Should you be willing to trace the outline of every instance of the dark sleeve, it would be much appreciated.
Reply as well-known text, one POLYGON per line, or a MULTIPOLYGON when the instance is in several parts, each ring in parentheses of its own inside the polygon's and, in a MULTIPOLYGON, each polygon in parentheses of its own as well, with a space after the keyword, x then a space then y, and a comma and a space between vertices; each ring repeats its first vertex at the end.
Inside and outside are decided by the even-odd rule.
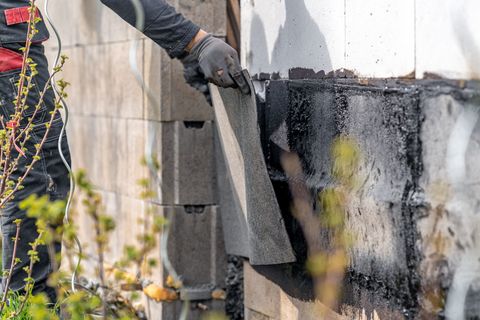
MULTIPOLYGON (((145 25, 143 33, 167 51, 171 57, 179 57, 184 55, 186 47, 194 37, 200 29, 198 26, 175 11, 176 10, 164 0, 140 0, 144 10, 145 16, 145 25)), ((134 7, 130 0, 102 0, 100 1, 110 8, 126 21, 134 27, 136 23, 136 17, 134 7)))

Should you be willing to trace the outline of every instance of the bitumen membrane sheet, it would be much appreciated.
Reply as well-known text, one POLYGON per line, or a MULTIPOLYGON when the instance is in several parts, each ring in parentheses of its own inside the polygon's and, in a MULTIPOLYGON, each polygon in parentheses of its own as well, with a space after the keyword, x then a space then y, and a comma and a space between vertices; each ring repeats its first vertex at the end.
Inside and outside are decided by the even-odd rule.
MULTIPOLYGON (((274 191, 267 170, 262 150, 257 119, 257 107, 254 95, 243 95, 239 90, 218 88, 211 85, 211 90, 216 119, 218 138, 223 157, 220 161, 219 176, 219 196, 227 253, 247 257, 252 265, 268 265, 294 262, 295 258, 274 191)), ((255 92, 252 83, 250 92, 255 92)))

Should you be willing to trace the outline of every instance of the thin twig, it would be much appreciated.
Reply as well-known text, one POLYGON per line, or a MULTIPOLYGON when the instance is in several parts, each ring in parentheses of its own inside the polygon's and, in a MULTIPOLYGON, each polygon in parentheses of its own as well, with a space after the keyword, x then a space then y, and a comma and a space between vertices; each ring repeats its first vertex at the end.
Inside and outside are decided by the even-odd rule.
MULTIPOLYGON (((38 145, 37 148, 36 152, 31 163, 27 167, 27 169, 23 175, 18 179, 17 183, 13 189, 5 198, 1 200, 0 205, 0 207, 2 207, 11 199, 14 194, 19 188, 32 169, 33 167, 40 158, 39 156, 43 146, 45 144, 46 140, 51 128, 51 126, 55 118, 56 113, 58 112, 58 108, 55 108, 53 112, 52 111, 52 116, 48 124, 47 123, 47 128, 42 140, 38 145)), ((3 182, 2 180, 3 184, 4 186, 4 180, 3 182)))
MULTIPOLYGON (((36 260, 31 257, 27 276, 27 281, 24 299, 23 300, 19 308, 15 312, 13 317, 17 317, 23 310, 30 295, 31 295, 33 282, 32 278, 33 268, 36 260)), ((43 231, 38 233, 39 234, 37 238, 33 244, 32 245, 32 251, 36 253, 37 253, 38 241, 43 235, 43 231)))
POLYGON ((19 239, 20 233, 20 228, 21 222, 17 220, 16 224, 17 223, 16 233, 14 241, 14 246, 11 264, 5 286, 3 290, 3 295, 0 308, 0 315, 1 315, 6 303, 7 296, 10 285, 14 267, 15 267, 16 263, 16 258, 19 239))

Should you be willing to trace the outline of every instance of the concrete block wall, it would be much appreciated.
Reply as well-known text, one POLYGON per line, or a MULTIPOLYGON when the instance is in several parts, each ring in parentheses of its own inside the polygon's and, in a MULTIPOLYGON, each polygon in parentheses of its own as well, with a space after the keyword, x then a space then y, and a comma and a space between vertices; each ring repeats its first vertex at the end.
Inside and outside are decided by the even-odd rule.
POLYGON ((290 69, 299 67, 328 72, 343 68, 350 70, 360 77, 408 77, 420 79, 429 78, 435 75, 447 78, 468 79, 479 79, 479 52, 480 36, 475 30, 477 24, 475 14, 480 8, 477 0, 426 0, 388 1, 374 0, 363 1, 353 0, 340 1, 332 0, 268 0, 262 1, 242 0, 242 61, 249 69, 252 74, 267 73, 279 73, 282 78, 287 78, 290 69))
MULTIPOLYGON (((172 231, 170 235, 168 251, 173 265, 183 278, 185 286, 212 285, 223 289, 226 259, 216 203, 213 127, 213 112, 202 95, 184 83, 183 68, 179 61, 172 61, 163 50, 126 23, 96 0, 68 0, 68 6, 58 1, 50 1, 50 14, 62 38, 63 52, 70 57, 62 77, 71 84, 69 91, 70 122, 68 132, 74 170, 84 169, 102 196, 106 213, 113 215, 118 227, 112 236, 107 261, 112 262, 121 257, 123 245, 136 243, 135 237, 142 229, 137 220, 145 216, 146 208, 153 208, 157 214, 172 216, 172 231), (140 188, 137 184, 138 180, 149 176, 148 170, 141 165, 149 137, 154 139, 153 153, 160 163, 161 191, 153 202, 146 202, 140 199, 140 188), (137 53, 139 70, 159 104, 154 103, 136 81, 129 64, 129 54, 134 41, 138 41, 137 53)), ((226 12, 224 0, 198 1, 197 0, 170 1, 180 11, 207 30, 219 36, 226 35, 226 12)), ((181 302, 163 305, 150 302, 148 311, 152 319, 177 319, 182 306, 181 302)), ((79 214, 77 223, 86 252, 93 252, 91 223, 78 204, 79 214)), ((51 39, 45 44, 48 56, 53 57, 58 47, 52 33, 51 39)), ((161 284, 167 275, 160 266, 151 279, 161 284)), ((204 312, 193 305, 190 319, 199 319, 204 312)), ((207 302, 208 308, 223 310, 223 301, 207 302)), ((160 259, 160 248, 154 255, 160 259)), ((43 1, 37 5, 43 8, 43 1)))

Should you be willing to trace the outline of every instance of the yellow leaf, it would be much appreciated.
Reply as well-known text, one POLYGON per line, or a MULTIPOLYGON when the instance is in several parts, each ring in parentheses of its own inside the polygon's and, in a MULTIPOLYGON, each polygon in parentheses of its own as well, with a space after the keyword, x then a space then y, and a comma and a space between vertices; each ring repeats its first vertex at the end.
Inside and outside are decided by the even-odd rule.
POLYGON ((177 300, 178 296, 176 292, 172 290, 165 288, 160 287, 154 284, 149 285, 143 289, 143 291, 147 297, 154 300, 158 302, 165 301, 172 301, 177 300))

